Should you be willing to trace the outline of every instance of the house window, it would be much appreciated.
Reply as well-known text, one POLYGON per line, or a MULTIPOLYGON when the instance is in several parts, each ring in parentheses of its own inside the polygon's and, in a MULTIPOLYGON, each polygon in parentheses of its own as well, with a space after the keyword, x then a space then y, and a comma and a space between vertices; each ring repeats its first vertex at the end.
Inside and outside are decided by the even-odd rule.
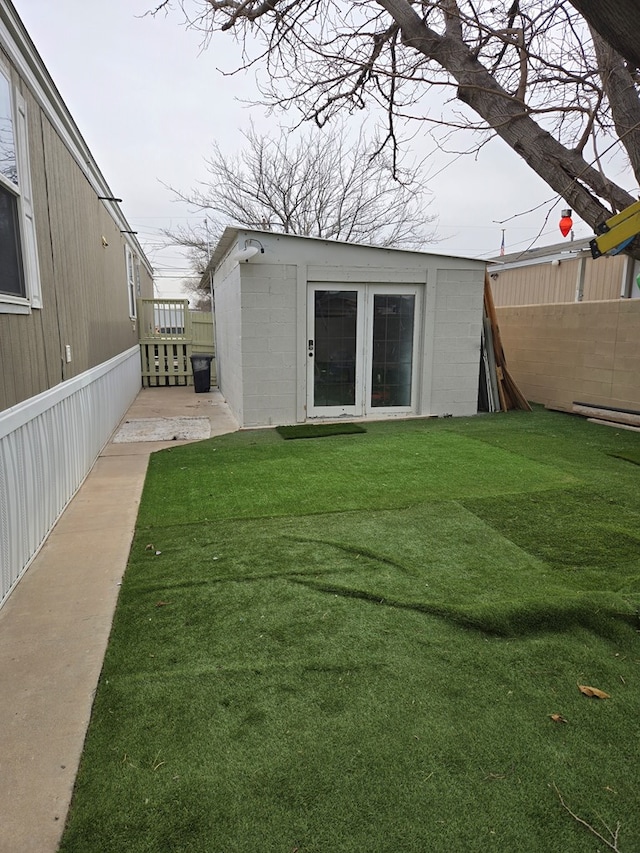
POLYGON ((126 261, 127 284, 129 308, 129 314, 132 319, 136 317, 136 297, 140 295, 139 278, 139 270, 137 267, 137 259, 130 248, 126 245, 125 249, 126 261))
POLYGON ((28 147, 26 113, 26 105, 21 95, 13 91, 8 72, 0 65, 0 312, 13 311, 23 313, 42 306, 41 298, 28 158, 28 147))
POLYGON ((0 186, 0 291, 4 294, 19 297, 25 297, 24 279, 20 246, 17 201, 15 196, 0 186))

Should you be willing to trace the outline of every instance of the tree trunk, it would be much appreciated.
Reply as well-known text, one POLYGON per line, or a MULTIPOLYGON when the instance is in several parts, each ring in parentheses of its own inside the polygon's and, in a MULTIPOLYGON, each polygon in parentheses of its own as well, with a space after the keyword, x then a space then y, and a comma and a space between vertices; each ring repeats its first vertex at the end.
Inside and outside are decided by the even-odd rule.
POLYGON ((404 43, 437 63, 458 82, 458 98, 469 105, 548 185, 558 193, 581 218, 595 229, 598 224, 610 217, 612 212, 601 200, 606 199, 614 209, 620 210, 635 202, 634 198, 587 163, 579 153, 566 148, 535 122, 527 112, 526 104, 515 99, 501 87, 487 70, 473 55, 465 43, 453 35, 441 36, 428 27, 405 0, 378 0, 400 26, 404 43))
POLYGON ((609 44, 634 68, 640 68, 640 18, 637 0, 570 0, 573 6, 602 37, 609 44))
POLYGON ((640 102, 633 78, 620 55, 592 29, 592 33, 602 84, 610 105, 617 134, 628 154, 636 179, 640 184, 640 102))

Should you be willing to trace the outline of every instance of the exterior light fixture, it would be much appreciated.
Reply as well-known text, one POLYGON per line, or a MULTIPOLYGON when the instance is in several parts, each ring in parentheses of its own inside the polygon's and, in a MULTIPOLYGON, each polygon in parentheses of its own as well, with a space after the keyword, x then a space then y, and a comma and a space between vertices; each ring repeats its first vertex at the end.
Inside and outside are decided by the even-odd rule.
POLYGON ((264 247, 260 241, 254 238, 250 238, 245 241, 244 248, 236 252, 232 257, 232 259, 240 262, 243 261, 247 262, 258 253, 264 254, 264 247), (250 245, 252 244, 258 244, 256 245, 250 245))
POLYGON ((254 257, 260 251, 258 247, 252 246, 248 246, 243 249, 236 252, 233 256, 233 260, 241 262, 242 261, 248 262, 250 258, 254 257))

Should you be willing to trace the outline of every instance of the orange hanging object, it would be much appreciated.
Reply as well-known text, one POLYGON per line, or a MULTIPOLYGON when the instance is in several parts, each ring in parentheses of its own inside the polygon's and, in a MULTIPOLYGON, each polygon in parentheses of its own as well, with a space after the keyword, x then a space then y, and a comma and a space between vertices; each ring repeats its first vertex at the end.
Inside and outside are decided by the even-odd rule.
POLYGON ((569 209, 562 211, 562 217, 559 223, 559 227, 563 237, 567 236, 571 230, 573 226, 573 221, 571 217, 572 211, 569 209))

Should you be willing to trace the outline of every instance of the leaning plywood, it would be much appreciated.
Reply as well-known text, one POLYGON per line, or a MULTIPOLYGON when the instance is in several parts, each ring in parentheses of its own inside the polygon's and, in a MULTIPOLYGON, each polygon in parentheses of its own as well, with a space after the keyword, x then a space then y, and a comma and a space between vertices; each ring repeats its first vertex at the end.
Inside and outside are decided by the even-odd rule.
POLYGON ((484 307, 485 315, 488 320, 488 327, 486 331, 486 337, 492 339, 495 362, 495 372, 501 411, 516 409, 531 411, 531 407, 507 369, 505 356, 501 340, 488 272, 485 272, 484 299, 484 307))

